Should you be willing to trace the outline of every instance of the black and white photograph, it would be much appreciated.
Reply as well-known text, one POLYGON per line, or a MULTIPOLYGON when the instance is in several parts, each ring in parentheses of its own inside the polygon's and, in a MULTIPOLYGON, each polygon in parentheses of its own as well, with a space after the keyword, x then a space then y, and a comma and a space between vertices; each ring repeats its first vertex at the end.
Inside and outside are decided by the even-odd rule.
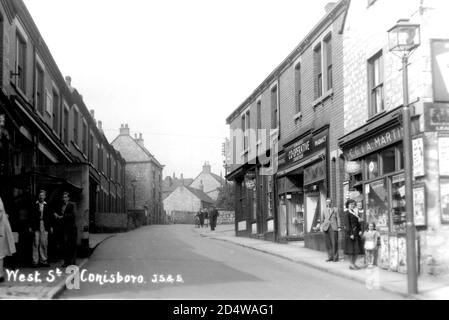
POLYGON ((164 0, 0 0, 0 300, 104 301, 111 300, 171 301, 173 308, 159 305, 171 320, 181 316, 196 318, 275 317, 279 311, 275 301, 346 300, 449 300, 449 20, 448 0, 164 0))

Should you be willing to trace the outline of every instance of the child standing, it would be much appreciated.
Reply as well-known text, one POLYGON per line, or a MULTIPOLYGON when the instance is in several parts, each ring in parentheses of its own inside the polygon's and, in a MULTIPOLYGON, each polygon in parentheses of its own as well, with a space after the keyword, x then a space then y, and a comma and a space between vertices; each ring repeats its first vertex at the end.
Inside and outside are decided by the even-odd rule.
POLYGON ((364 247, 366 254, 366 260, 369 268, 373 268, 374 258, 375 257, 378 247, 378 242, 380 238, 380 234, 379 233, 376 229, 375 223, 371 221, 368 225, 368 230, 364 232, 363 237, 363 238, 365 242, 364 247))

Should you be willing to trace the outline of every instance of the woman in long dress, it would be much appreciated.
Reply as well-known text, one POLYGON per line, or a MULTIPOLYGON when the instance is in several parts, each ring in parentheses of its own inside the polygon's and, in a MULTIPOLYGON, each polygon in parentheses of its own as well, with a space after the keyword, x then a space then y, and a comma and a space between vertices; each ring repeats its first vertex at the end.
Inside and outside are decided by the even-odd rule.
POLYGON ((363 245, 361 237, 362 231, 361 227, 360 220, 355 210, 355 200, 348 200, 346 203, 346 209, 344 213, 345 229, 346 234, 345 245, 345 252, 349 257, 350 265, 349 269, 355 270, 360 269, 355 263, 358 255, 363 254, 364 252, 363 245))
POLYGON ((5 282, 4 273, 4 259, 6 256, 10 256, 16 252, 14 237, 9 223, 8 216, 5 211, 3 203, 0 197, 0 282, 5 282))

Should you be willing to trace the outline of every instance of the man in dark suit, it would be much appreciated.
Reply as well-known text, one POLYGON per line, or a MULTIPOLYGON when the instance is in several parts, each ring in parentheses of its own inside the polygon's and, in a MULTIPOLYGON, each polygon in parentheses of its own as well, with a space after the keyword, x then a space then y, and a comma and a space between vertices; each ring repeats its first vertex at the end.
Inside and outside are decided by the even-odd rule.
POLYGON ((46 191, 42 189, 39 193, 39 198, 34 205, 31 211, 29 222, 29 230, 34 236, 33 240, 33 244, 32 263, 34 267, 38 267, 39 263, 43 266, 48 267, 48 233, 52 231, 52 225, 53 219, 50 208, 46 201, 46 191))
POLYGON ((211 209, 209 216, 210 216, 210 222, 211 230, 214 231, 215 229, 219 213, 215 207, 216 206, 212 206, 211 209))
POLYGON ((325 237, 326 251, 327 249, 328 257, 327 262, 333 261, 336 262, 338 261, 338 233, 341 229, 341 223, 337 207, 332 207, 332 201, 329 197, 326 201, 326 208, 322 211, 321 216, 321 229, 324 233, 325 237))
POLYGON ((59 213, 54 214, 56 220, 62 220, 62 224, 64 243, 64 263, 61 267, 66 267, 70 265, 76 265, 76 259, 77 237, 76 217, 75 204, 70 201, 70 196, 68 192, 63 192, 63 204, 59 213))

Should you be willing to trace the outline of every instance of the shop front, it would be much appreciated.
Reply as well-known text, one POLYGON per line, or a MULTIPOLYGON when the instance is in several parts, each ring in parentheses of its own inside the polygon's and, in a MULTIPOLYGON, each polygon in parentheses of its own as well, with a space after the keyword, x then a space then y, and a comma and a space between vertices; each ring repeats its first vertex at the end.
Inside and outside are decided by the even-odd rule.
POLYGON ((279 165, 280 167, 277 177, 278 215, 278 237, 280 241, 304 240, 306 247, 318 250, 324 250, 324 238, 317 226, 319 222, 321 209, 324 205, 328 193, 327 176, 328 130, 325 128, 319 131, 309 132, 289 142, 284 145, 284 152, 280 157, 279 165))
MULTIPOLYGON (((381 244, 377 258, 377 263, 381 268, 406 273, 406 212, 405 207, 406 201, 403 142, 403 129, 398 120, 393 120, 374 127, 370 130, 362 130, 366 134, 359 135, 351 140, 340 139, 345 161, 345 169, 348 180, 344 187, 347 195, 354 200, 362 202, 363 210, 363 227, 370 223, 375 223, 376 229, 381 233, 381 244)), ((415 180, 414 190, 424 187, 415 180)))

